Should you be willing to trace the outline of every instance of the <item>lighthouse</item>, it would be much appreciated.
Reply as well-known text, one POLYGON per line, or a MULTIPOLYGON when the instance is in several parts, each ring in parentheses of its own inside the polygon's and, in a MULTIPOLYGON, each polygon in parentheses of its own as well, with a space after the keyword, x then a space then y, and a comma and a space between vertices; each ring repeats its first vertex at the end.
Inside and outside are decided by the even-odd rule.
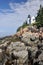
POLYGON ((30 24, 31 24, 31 16, 29 14, 27 18, 27 23, 30 24))

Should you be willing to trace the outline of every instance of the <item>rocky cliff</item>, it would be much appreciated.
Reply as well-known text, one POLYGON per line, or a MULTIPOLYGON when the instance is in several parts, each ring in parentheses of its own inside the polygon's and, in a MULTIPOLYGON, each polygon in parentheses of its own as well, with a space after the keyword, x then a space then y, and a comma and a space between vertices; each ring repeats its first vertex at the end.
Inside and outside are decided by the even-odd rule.
POLYGON ((43 32, 42 29, 41 30, 36 28, 32 26, 29 27, 26 27, 26 28, 22 29, 14 35, 8 36, 0 39, 1 42, 0 42, 1 44, 0 44, 0 65, 12 65, 13 64, 13 65, 43 65, 43 32), (39 36, 40 36, 40 37, 39 36), (40 39, 39 39, 40 38, 40 39))

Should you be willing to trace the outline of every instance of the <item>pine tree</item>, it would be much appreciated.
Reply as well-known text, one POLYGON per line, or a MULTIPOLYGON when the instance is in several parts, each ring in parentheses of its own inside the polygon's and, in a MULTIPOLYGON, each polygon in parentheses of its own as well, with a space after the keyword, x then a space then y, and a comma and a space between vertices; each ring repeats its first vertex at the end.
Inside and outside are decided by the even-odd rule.
POLYGON ((43 8, 40 4, 40 9, 38 11, 36 19, 37 25, 38 27, 42 27, 43 25, 43 8))

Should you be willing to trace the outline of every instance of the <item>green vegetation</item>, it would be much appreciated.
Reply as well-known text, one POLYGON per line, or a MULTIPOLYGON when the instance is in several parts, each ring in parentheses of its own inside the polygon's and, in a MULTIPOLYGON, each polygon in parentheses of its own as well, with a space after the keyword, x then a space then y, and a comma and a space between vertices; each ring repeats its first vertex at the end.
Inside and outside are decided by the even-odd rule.
POLYGON ((0 40, 0 44, 2 44, 2 40, 0 40))
POLYGON ((16 39, 12 39, 11 42, 16 42, 21 40, 18 38, 14 38, 16 39))
POLYGON ((36 19, 36 23, 35 23, 39 29, 40 26, 41 27, 43 27, 43 8, 40 4, 40 9, 38 11, 36 19))
POLYGON ((22 28, 20 27, 24 28, 28 26, 29 24, 26 22, 28 21, 24 22, 22 26, 20 26, 17 30, 17 32, 22 28))
POLYGON ((14 36, 13 38, 12 36, 11 42, 15 42, 20 41, 19 37, 14 36))

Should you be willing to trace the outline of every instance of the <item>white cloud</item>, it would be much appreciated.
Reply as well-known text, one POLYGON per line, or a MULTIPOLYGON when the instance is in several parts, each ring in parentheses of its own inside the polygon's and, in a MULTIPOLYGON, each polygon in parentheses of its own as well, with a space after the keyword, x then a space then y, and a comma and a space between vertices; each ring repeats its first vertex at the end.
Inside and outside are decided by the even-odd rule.
POLYGON ((0 13, 0 31, 5 31, 6 32, 8 31, 8 32, 11 32, 12 33, 12 32, 15 32, 17 28, 19 27, 20 25, 22 25, 22 23, 27 19, 28 14, 30 14, 31 16, 36 16, 37 11, 38 10, 41 3, 43 5, 43 0, 42 1, 41 0, 31 0, 30 3, 29 0, 26 2, 25 3, 22 2, 21 4, 20 3, 12 3, 12 2, 9 3, 9 6, 10 6, 11 10, 10 9, 7 9, 7 10, 0 10, 5 13, 0 13), (1 27, 3 27, 3 29, 1 30, 1 27), (9 13, 9 12, 12 12, 12 13, 9 13), (4 28, 6 28, 5 30, 4 28), (11 32, 11 31, 13 31, 11 32), (4 29, 4 30, 3 29, 4 29))
POLYGON ((25 15, 31 14, 32 17, 34 15, 35 17, 37 10, 38 10, 41 3, 43 5, 43 1, 42 0, 41 1, 40 0, 32 0, 29 2, 29 0, 25 3, 22 2, 22 4, 19 4, 19 3, 10 3, 9 5, 10 5, 11 9, 17 13, 19 13, 19 14, 25 14, 25 15), (34 12, 33 11, 34 11, 34 12), (32 14, 33 13, 33 14, 32 14))

